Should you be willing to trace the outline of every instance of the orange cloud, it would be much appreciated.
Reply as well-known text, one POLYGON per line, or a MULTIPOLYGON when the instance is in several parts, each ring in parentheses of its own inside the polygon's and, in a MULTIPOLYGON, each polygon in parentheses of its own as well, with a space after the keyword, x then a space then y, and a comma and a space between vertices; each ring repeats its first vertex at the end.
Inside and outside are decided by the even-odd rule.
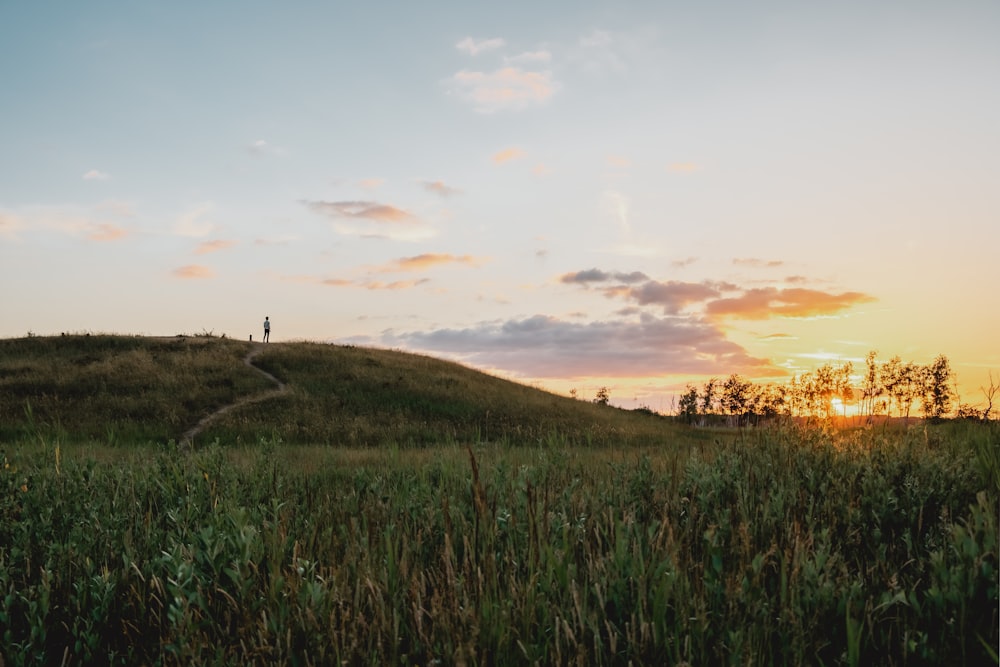
POLYGON ((379 178, 369 178, 360 180, 359 184, 362 188, 369 189, 376 189, 384 184, 384 180, 379 178))
POLYGON ((447 185, 441 181, 422 181, 421 183, 426 190, 440 195, 443 197, 448 197, 455 194, 459 194, 460 190, 454 188, 447 185))
POLYGON ((99 223, 92 226, 87 234, 87 238, 94 241, 111 241, 121 239, 128 235, 127 230, 108 223, 99 223))
POLYGON ((429 268, 436 265, 445 264, 460 264, 477 265, 477 260, 470 255, 457 256, 447 253, 426 253, 424 254, 401 258, 381 269, 382 272, 403 271, 417 271, 429 268))
POLYGON ((615 155, 611 155, 607 157, 607 161, 610 166, 616 168, 627 168, 631 166, 631 162, 628 158, 621 156, 615 155))
POLYGON ((780 289, 769 287, 750 289, 740 296, 715 300, 706 304, 706 314, 716 317, 732 317, 742 319, 761 320, 776 316, 781 317, 810 317, 830 315, 846 310, 855 305, 874 301, 875 297, 859 292, 845 292, 838 295, 804 288, 794 288, 780 289))
POLYGON ((385 283, 379 281, 365 282, 362 286, 370 290, 399 290, 412 288, 428 282, 428 279, 415 279, 417 280, 396 281, 385 283))
POLYGON ((236 245, 237 241, 227 240, 216 240, 212 241, 207 241, 198 245, 194 252, 199 255, 207 254, 223 250, 236 245))
POLYGON ((214 277, 214 272, 208 267, 201 265, 187 265, 177 268, 172 272, 175 277, 186 279, 204 279, 214 277))
POLYGON ((500 151, 494 154, 492 157, 493 162, 500 164, 522 157, 525 153, 522 149, 515 147, 511 147, 500 151))
POLYGON ((471 103, 479 113, 490 113, 507 110, 522 110, 532 105, 545 103, 555 92, 555 84, 549 72, 527 71, 515 66, 509 66, 489 73, 485 72, 462 70, 451 76, 452 92, 471 103))
POLYGON ((760 268, 771 268, 783 266, 784 262, 780 260, 764 260, 756 258, 736 258, 731 261, 735 265, 746 266, 760 268))

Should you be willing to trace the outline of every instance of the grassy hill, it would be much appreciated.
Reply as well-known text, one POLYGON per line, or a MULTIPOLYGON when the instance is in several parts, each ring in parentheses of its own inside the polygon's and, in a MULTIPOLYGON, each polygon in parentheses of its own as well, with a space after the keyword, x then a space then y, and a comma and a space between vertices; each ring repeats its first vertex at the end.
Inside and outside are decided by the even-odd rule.
MULTIPOLYGON (((289 443, 362 446, 431 444, 447 441, 501 441, 520 445, 553 439, 582 444, 656 444, 670 439, 675 428, 667 419, 641 411, 628 411, 560 396, 482 373, 455 363, 398 351, 303 342, 269 344, 252 362, 287 385, 287 390, 262 400, 240 404, 209 423, 196 439, 196 444, 214 441, 254 443, 265 437, 289 443)), ((34 435, 57 436, 67 441, 141 442, 177 440, 204 417, 218 409, 273 390, 275 383, 243 361, 256 344, 215 337, 158 338, 110 335, 67 335, 0 340, 0 437, 7 440, 34 435)))

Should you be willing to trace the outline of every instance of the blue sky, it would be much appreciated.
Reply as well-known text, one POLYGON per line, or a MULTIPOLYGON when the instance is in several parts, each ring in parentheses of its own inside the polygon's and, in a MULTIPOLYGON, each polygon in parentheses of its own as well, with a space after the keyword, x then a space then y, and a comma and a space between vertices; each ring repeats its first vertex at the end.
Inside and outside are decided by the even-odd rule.
POLYGON ((827 360, 861 360, 869 349, 925 364, 940 352, 950 357, 971 403, 990 370, 1000 371, 1000 309, 995 270, 1000 239, 1000 85, 1000 4, 984 2, 706 3, 644 2, 480 3, 0 2, 0 277, 6 287, 0 337, 85 331, 165 335, 206 331, 246 339, 270 315, 275 340, 324 340, 424 351, 561 392, 611 387, 612 402, 659 406, 686 382, 734 372, 778 380, 827 360))

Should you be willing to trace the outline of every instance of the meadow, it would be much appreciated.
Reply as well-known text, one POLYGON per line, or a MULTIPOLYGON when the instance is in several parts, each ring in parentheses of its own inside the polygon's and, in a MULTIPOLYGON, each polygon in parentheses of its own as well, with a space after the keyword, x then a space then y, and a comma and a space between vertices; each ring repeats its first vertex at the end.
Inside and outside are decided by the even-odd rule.
POLYGON ((663 417, 558 397, 433 359, 395 352, 300 344, 275 346, 256 361, 291 387, 285 394, 226 413, 186 448, 172 440, 206 408, 269 387, 241 362, 246 343, 217 340, 66 339, 0 341, 0 653, 4 664, 410 664, 969 665, 998 664, 998 424, 961 421, 849 430, 781 422, 759 429, 694 428, 663 417), (61 387, 103 383, 102 391, 61 393, 61 387), (20 414, 9 389, 19 387, 20 414), (133 378, 142 364, 150 375, 133 378))

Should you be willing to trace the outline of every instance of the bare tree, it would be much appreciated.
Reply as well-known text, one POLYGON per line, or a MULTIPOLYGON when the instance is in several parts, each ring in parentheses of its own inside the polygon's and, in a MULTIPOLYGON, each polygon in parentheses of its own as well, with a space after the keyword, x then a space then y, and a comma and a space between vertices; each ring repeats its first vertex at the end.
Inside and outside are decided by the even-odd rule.
POLYGON ((981 386, 980 389, 983 393, 986 400, 986 406, 982 413, 982 420, 987 422, 990 418, 990 414, 993 408, 994 400, 1000 390, 1000 378, 994 380, 992 370, 988 375, 989 383, 988 387, 981 386))

